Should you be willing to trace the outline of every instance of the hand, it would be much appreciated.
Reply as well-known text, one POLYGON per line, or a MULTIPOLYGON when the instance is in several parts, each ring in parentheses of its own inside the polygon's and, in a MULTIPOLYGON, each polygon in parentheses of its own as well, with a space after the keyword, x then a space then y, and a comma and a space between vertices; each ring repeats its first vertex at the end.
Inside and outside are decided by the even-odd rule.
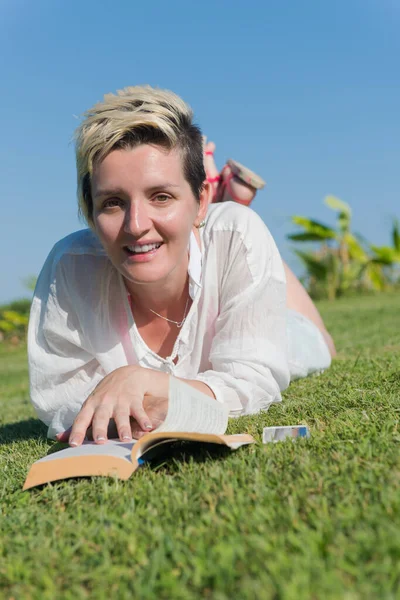
POLYGON ((156 425, 164 420, 168 404, 168 388, 169 378, 167 374, 136 366, 125 366, 117 369, 105 377, 85 401, 70 430, 56 436, 59 441, 69 441, 70 446, 78 446, 82 444, 90 424, 94 441, 98 443, 103 443, 107 441, 107 433, 110 420, 114 419, 120 441, 128 441, 132 439, 132 432, 137 438, 153 429, 152 418, 156 425), (151 397, 145 400, 149 415, 144 407, 145 396, 151 397), (135 421, 131 430, 131 417, 135 421))
MULTIPOLYGON (((149 396, 145 396, 143 403, 144 409, 150 419, 153 429, 158 428, 164 421, 167 415, 168 407, 168 398, 164 397, 149 396)), ((135 420, 131 425, 132 437, 139 440, 147 432, 142 431, 135 420)))
MULTIPOLYGON (((168 407, 168 398, 164 397, 146 396, 145 395, 143 403, 144 410, 150 419, 153 429, 157 429, 164 421, 167 415, 168 407)), ((147 432, 143 432, 140 428, 136 420, 130 417, 130 421, 132 437, 136 439, 143 437, 147 432)), ((107 439, 114 439, 118 437, 118 433, 114 418, 111 419, 108 426, 107 435, 107 439)), ((70 427, 67 431, 61 434, 57 434, 57 439, 60 441, 67 441, 73 427, 70 427)), ((87 430, 86 436, 88 440, 94 441, 92 427, 90 426, 87 430)))

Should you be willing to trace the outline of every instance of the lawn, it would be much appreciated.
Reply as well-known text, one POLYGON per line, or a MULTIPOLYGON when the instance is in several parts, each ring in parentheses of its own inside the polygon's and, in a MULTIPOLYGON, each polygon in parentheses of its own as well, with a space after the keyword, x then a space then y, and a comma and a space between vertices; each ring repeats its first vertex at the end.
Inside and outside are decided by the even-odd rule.
POLYGON ((262 428, 269 425, 307 423, 313 433, 310 440, 246 447, 233 453, 185 451, 182 455, 176 451, 168 461, 145 467, 125 483, 109 478, 71 480, 20 492, 30 463, 46 454, 53 443, 45 439, 45 431, 29 404, 25 348, 0 348, 0 598, 74 598, 187 599, 207 598, 225 600, 400 598, 400 300, 394 294, 319 304, 320 309, 336 341, 339 354, 331 369, 322 375, 293 383, 284 394, 284 402, 264 414, 231 421, 229 432, 251 432, 260 442, 262 428))

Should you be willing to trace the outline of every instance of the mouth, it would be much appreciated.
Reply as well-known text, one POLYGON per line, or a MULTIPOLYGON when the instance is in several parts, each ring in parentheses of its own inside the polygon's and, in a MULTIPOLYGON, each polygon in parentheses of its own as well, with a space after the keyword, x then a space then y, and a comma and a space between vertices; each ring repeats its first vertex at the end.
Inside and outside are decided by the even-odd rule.
POLYGON ((156 242, 158 243, 141 244, 137 244, 126 246, 124 246, 124 250, 131 256, 136 256, 145 255, 154 252, 159 249, 163 242, 156 242))

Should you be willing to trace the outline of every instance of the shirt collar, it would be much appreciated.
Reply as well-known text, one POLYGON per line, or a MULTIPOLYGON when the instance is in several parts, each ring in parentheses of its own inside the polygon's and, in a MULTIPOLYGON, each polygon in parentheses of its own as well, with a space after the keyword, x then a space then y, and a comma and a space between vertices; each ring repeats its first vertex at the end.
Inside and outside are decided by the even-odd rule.
POLYGON ((202 254, 195 236, 192 230, 190 235, 189 244, 188 243, 189 257, 188 271, 189 279, 189 295, 193 301, 198 291, 202 286, 201 281, 202 259, 202 254))

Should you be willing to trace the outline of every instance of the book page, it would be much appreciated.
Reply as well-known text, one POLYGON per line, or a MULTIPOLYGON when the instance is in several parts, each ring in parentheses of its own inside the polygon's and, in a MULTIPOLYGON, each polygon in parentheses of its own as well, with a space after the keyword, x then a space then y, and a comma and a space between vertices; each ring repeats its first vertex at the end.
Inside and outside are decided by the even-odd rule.
POLYGON ((69 458, 73 458, 93 456, 111 456, 116 458, 125 459, 131 463, 131 456, 132 448, 136 442, 136 440, 132 440, 132 442, 122 442, 118 440, 110 440, 103 444, 97 444, 94 442, 85 441, 81 446, 75 447, 71 447, 63 449, 46 456, 35 463, 40 463, 69 458))
POLYGON ((224 405, 189 385, 174 377, 170 377, 168 410, 166 419, 154 432, 178 432, 199 433, 222 434, 227 430, 229 409, 224 405))

